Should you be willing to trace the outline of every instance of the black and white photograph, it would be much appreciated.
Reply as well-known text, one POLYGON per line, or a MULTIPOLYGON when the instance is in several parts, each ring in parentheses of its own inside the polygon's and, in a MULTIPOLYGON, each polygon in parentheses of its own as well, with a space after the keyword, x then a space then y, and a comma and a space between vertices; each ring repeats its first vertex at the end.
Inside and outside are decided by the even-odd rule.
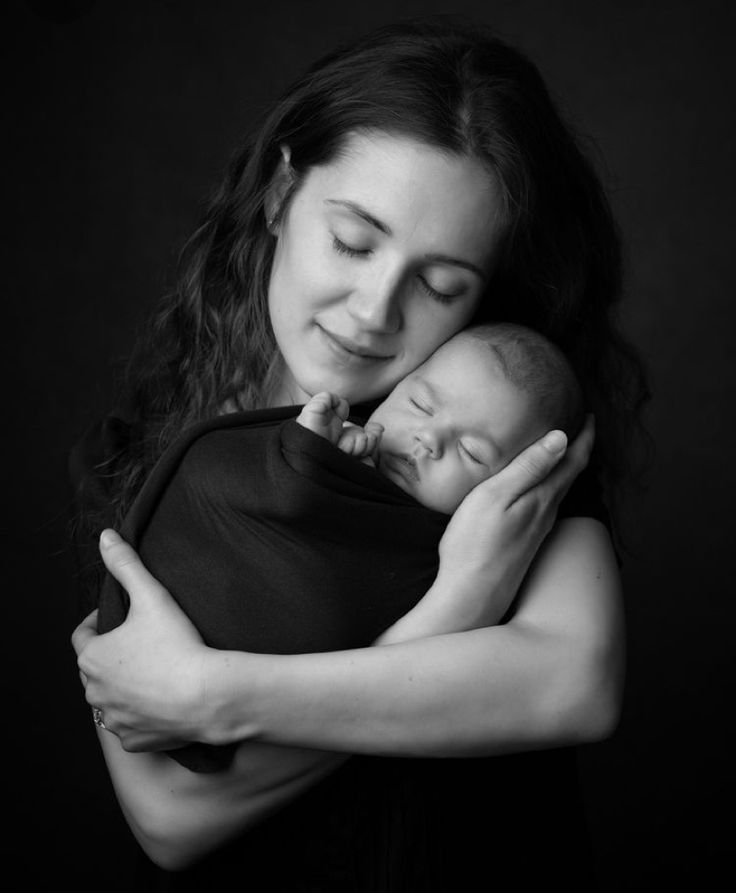
POLYGON ((5 142, 8 396, 4 566, 9 569, 4 710, 9 792, 4 879, 8 890, 137 893, 246 890, 250 893, 512 893, 556 889, 586 893, 724 889, 733 871, 733 553, 736 435, 736 214, 736 8, 731 2, 551 0, 312 2, 13 0, 6 15, 5 142))

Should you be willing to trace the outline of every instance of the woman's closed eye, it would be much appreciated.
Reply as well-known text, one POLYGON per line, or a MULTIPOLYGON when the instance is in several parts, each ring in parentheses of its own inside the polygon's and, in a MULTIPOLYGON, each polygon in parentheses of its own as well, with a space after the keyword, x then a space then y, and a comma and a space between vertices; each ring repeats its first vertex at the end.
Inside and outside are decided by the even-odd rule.
POLYGON ((360 248, 352 246, 348 244, 335 235, 333 233, 333 247, 336 252, 352 257, 368 257, 372 252, 372 247, 360 248))
POLYGON ((447 292, 441 291, 433 287, 422 275, 418 275, 417 278, 422 289, 431 297, 441 303, 449 303, 456 298, 461 296, 465 291, 462 289, 457 291, 447 292))
MULTIPOLYGON (((348 243, 333 233, 332 240, 333 249, 338 253, 353 258, 359 258, 364 259, 369 257, 373 252, 373 247, 359 247, 348 243)), ((441 303, 448 303, 460 296, 464 293, 464 289, 456 290, 449 292, 439 290, 431 285, 427 279, 421 274, 417 274, 417 279, 422 290, 431 297, 441 303)))

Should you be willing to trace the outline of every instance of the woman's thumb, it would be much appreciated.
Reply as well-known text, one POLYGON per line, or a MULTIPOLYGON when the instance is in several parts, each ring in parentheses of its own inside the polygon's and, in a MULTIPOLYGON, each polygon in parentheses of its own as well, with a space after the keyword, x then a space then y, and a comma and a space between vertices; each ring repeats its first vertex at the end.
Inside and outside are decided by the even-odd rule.
POLYGON ((111 529, 104 529, 100 536, 99 546, 102 559, 107 569, 126 591, 130 598, 132 608, 136 605, 150 605, 152 599, 156 597, 161 589, 160 584, 146 569, 136 551, 115 531, 111 529))
POLYGON ((507 494, 509 503, 513 502, 533 487, 545 479, 559 462, 566 451, 567 443, 566 435, 561 431, 555 429, 525 449, 494 477, 497 487, 507 494))

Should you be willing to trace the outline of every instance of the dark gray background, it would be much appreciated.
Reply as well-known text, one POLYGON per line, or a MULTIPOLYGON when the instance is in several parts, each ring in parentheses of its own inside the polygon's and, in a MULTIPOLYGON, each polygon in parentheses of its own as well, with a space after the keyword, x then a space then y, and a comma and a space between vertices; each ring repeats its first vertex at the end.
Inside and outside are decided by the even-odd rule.
POLYGON ((92 732, 68 640, 74 621, 72 567, 66 544, 66 452, 88 423, 110 406, 114 370, 170 273, 173 259, 237 141, 254 117, 307 63, 339 40, 398 17, 425 12, 464 12, 493 25, 532 56, 573 122, 596 143, 626 242, 628 269, 624 325, 647 359, 655 398, 646 417, 658 449, 648 489, 629 505, 628 536, 633 550, 624 563, 630 647, 627 698, 621 728, 610 741, 580 750, 580 767, 604 891, 664 889, 678 881, 707 889, 726 858, 734 778, 726 728, 733 711, 732 683, 734 438, 734 249, 736 129, 733 120, 736 19, 731 2, 593 2, 586 0, 433 3, 429 2, 162 2, 11 4, 5 43, 4 176, 11 198, 6 204, 4 337, 9 386, 6 401, 12 455, 5 462, 8 588, 4 706, 10 794, 5 813, 17 835, 6 868, 25 872, 28 889, 41 889, 57 878, 82 889, 124 890, 132 881, 127 865, 134 846, 117 812, 92 732))

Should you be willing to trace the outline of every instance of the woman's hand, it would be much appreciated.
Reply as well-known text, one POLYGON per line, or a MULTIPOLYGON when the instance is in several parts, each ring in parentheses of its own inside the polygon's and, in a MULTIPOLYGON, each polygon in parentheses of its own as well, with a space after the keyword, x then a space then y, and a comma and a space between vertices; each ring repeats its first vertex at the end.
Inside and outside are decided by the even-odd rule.
POLYGON ((77 628, 72 637, 88 703, 102 711, 105 728, 117 734, 125 749, 131 751, 169 749, 197 739, 204 722, 198 725, 198 707, 205 703, 203 666, 209 652, 195 628, 164 588, 148 572, 135 551, 113 531, 104 531, 100 540, 100 550, 105 566, 129 593, 130 609, 124 624, 100 636, 96 631, 96 612, 91 613, 77 628))
POLYGON ((377 644, 388 644, 415 637, 467 630, 497 624, 507 611, 537 551, 554 524, 558 506, 576 477, 588 462, 594 439, 594 417, 589 416, 584 427, 569 448, 563 432, 551 432, 525 450, 496 475, 475 487, 462 502, 447 527, 439 546, 440 566, 436 582, 419 604, 382 635, 377 644))

